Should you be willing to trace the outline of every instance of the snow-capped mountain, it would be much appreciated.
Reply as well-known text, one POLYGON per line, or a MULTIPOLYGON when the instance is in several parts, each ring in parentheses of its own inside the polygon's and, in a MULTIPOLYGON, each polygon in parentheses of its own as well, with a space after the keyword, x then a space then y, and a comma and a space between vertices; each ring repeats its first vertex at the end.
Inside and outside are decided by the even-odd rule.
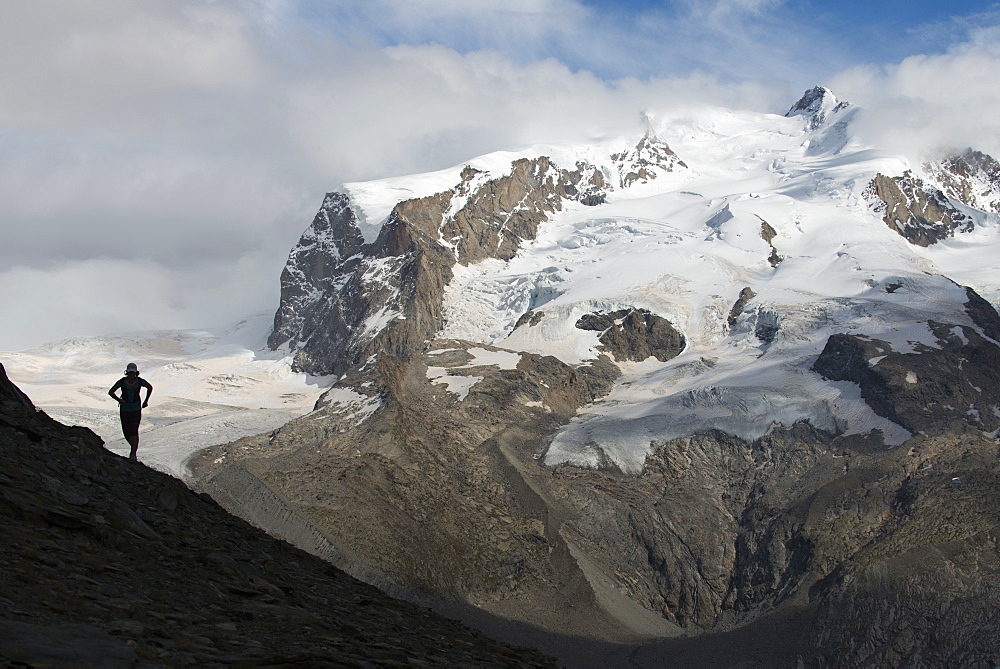
POLYGON ((850 125, 864 111, 816 87, 782 116, 718 109, 648 120, 640 133, 595 144, 533 147, 483 156, 435 173, 350 184, 328 195, 282 273, 282 296, 268 344, 305 373, 338 377, 315 411, 271 434, 208 450, 192 463, 196 481, 225 505, 384 587, 430 601, 462 602, 501 617, 568 634, 622 642, 724 631, 764 618, 789 631, 775 657, 839 666, 918 657, 929 663, 961 664, 986 657, 996 625, 950 603, 965 596, 985 607, 1000 601, 1000 565, 988 539, 1000 523, 992 492, 1000 476, 995 456, 1000 417, 999 171, 995 160, 972 149, 914 164, 856 140, 850 125), (962 574, 940 566, 942 541, 972 569, 962 574), (935 611, 934 647, 919 626, 935 611))
MULTIPOLYGON (((714 427, 752 441, 776 426, 803 420, 836 434, 864 434, 879 429, 887 444, 902 444, 912 433, 870 408, 854 384, 833 382, 810 369, 832 333, 885 340, 897 354, 940 345, 929 320, 977 328, 966 312, 966 285, 994 302, 1000 294, 997 253, 1000 171, 995 160, 974 151, 917 167, 850 140, 849 123, 857 109, 818 87, 810 91, 783 117, 715 110, 696 119, 662 119, 645 136, 584 147, 535 147, 521 154, 493 154, 432 175, 346 185, 343 193, 332 193, 292 254, 283 276, 283 299, 269 343, 274 347, 289 342, 300 368, 317 373, 342 373, 389 345, 398 355, 419 350, 433 337, 459 339, 511 350, 551 355, 573 366, 610 351, 624 374, 610 395, 587 409, 555 437, 544 458, 548 466, 564 462, 593 466, 606 457, 624 471, 638 473, 655 442, 714 427), (578 325, 588 314, 640 311, 665 319, 682 333, 687 345, 674 360, 625 360, 601 342, 602 332, 578 325)), ((985 430, 997 430, 991 406, 974 406, 985 430)))
POLYGON ((995 627, 961 611, 935 628, 935 639, 954 638, 931 649, 914 630, 961 591, 986 606, 1000 597, 991 583, 1000 572, 980 538, 1000 523, 997 504, 978 505, 1000 478, 994 453, 1000 422, 1000 285, 997 163, 974 149, 914 164, 856 140, 850 125, 863 111, 816 87, 782 116, 714 109, 681 117, 648 118, 642 133, 597 144, 542 147, 485 155, 441 172, 348 185, 331 194, 289 258, 269 346, 294 356, 296 370, 339 377, 315 411, 271 434, 208 450, 192 464, 197 481, 226 505, 385 588, 429 601, 457 601, 545 629, 619 642, 726 630, 805 605, 809 622, 784 637, 775 655, 843 665, 918 656, 932 662, 963 662, 986 649, 958 639, 997 638, 995 627), (979 566, 965 580, 931 574, 941 540, 979 566), (911 640, 901 650, 880 646, 873 628, 911 640), (904 552, 917 560, 888 565, 904 552))

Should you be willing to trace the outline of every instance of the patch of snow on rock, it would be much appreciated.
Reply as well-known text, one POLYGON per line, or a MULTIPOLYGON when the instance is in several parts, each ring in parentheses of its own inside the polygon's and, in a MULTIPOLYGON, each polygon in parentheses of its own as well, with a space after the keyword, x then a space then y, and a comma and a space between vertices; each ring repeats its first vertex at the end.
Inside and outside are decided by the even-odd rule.
POLYGON ((460 401, 465 399, 468 395, 473 386, 482 381, 484 377, 476 376, 465 376, 449 374, 449 369, 438 367, 428 367, 427 372, 427 377, 435 384, 442 384, 446 386, 447 391, 458 395, 460 401))

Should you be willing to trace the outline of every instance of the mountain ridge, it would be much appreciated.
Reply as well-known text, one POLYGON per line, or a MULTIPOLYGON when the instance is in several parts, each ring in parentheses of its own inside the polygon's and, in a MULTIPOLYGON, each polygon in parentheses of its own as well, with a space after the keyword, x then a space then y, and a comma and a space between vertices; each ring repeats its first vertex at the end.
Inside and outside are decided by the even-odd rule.
POLYGON ((522 643, 526 639, 581 667, 628 657, 640 667, 671 660, 731 664, 996 664, 998 629, 983 612, 996 604, 998 510, 990 492, 1000 480, 996 458, 1000 390, 995 245, 1000 240, 995 160, 971 150, 916 164, 858 141, 851 125, 864 111, 816 87, 782 116, 724 110, 650 119, 640 134, 592 145, 534 148, 479 157, 440 172, 348 185, 328 197, 288 259, 269 346, 300 370, 333 375, 313 411, 276 430, 207 449, 191 460, 191 486, 211 492, 224 506, 378 586, 461 614, 522 643))
MULTIPOLYGON (((952 541, 956 560, 980 559, 976 583, 993 574, 997 508, 968 506, 995 482, 997 367, 995 262, 988 250, 998 237, 993 159, 971 151, 917 166, 858 142, 850 127, 862 110, 817 86, 781 117, 715 110, 702 117, 652 120, 638 140, 485 156, 444 172, 344 186, 338 221, 366 239, 351 279, 366 290, 332 289, 315 303, 344 313, 300 334, 285 329, 270 342, 295 355, 299 369, 340 375, 313 412, 270 435, 208 450, 194 464, 196 484, 210 490, 230 471, 247 471, 279 495, 329 541, 349 549, 346 568, 368 571, 427 600, 459 600, 513 621, 635 647, 634 656, 707 651, 714 638, 740 634, 767 620, 790 626, 788 642, 753 655, 759 662, 838 664, 920 658, 931 663, 992 657, 996 628, 963 612, 961 624, 983 633, 983 641, 927 644, 921 622, 956 586, 939 579, 911 604, 897 598, 931 577, 904 555, 938 555, 938 544, 952 541), (877 622, 879 596, 898 602, 886 625, 877 622), (398 546, 415 543, 430 551, 417 561, 399 553, 398 546), (899 566, 890 583, 870 579, 889 563, 899 566)), ((251 509, 254 502, 229 489, 231 507, 251 509)), ((289 258, 291 266, 315 233, 308 232, 289 258)))

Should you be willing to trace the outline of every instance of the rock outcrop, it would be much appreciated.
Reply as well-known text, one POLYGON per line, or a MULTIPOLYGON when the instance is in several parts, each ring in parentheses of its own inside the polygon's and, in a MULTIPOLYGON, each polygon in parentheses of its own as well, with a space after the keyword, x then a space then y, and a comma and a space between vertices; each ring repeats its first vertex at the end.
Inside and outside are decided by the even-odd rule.
POLYGON ((923 168, 935 177, 944 193, 951 199, 981 210, 1000 213, 1000 163, 989 155, 970 148, 961 154, 951 155, 938 164, 930 163, 923 168))
POLYGON ((952 204, 942 192, 908 171, 899 177, 888 177, 879 173, 869 185, 866 195, 875 208, 876 212, 883 214, 883 221, 911 243, 925 247, 952 236, 957 232, 970 232, 973 228, 973 223, 969 217, 952 204))
POLYGON ((178 480, 111 454, 90 430, 64 427, 35 409, 0 368, 0 634, 0 663, 4 666, 331 666, 454 665, 511 667, 552 666, 546 658, 532 651, 513 650, 415 605, 393 599, 316 558, 224 512, 210 497, 193 493, 178 480))
POLYGON ((627 188, 637 183, 642 184, 657 178, 661 174, 688 167, 670 148, 666 143, 659 140, 647 133, 634 148, 628 151, 617 153, 610 156, 616 165, 619 175, 619 187, 627 188))
POLYGON ((774 245, 773 240, 777 237, 777 233, 771 225, 765 220, 760 217, 761 225, 760 236, 769 246, 771 250, 768 259, 769 264, 775 269, 783 259, 774 245))
POLYGON ((586 314, 576 322, 577 329, 600 332, 599 339, 603 351, 612 355, 616 361, 642 361, 652 357, 664 362, 677 356, 684 350, 685 338, 667 320, 644 309, 626 309, 607 313, 586 314))
POLYGON ((748 302, 756 296, 755 292, 748 286, 742 289, 737 299, 733 305, 727 317, 727 324, 731 327, 735 324, 739 317, 743 312, 748 302))
POLYGON ((975 224, 970 212, 961 210, 962 205, 985 212, 1000 213, 1000 164, 991 156, 969 148, 964 153, 952 155, 940 161, 927 163, 922 167, 929 179, 921 179, 909 171, 893 178, 879 173, 868 186, 865 197, 887 225, 913 244, 926 247, 959 233, 973 231, 975 224))
POLYGON ((850 103, 839 101, 829 89, 821 86, 816 86, 805 92, 801 98, 789 109, 785 116, 790 117, 801 116, 807 118, 807 129, 812 130, 818 129, 827 121, 830 116, 847 108, 850 103))
POLYGON ((828 379, 850 381, 859 385, 863 398, 874 411, 911 431, 938 434, 947 432, 962 424, 989 432, 1000 430, 1000 417, 996 410, 1000 403, 1000 347, 995 339, 1000 323, 996 311, 972 290, 967 288, 969 299, 966 308, 974 325, 944 324, 932 321, 926 324, 937 340, 937 347, 924 347, 913 353, 896 352, 889 343, 846 334, 832 335, 812 368, 828 379))

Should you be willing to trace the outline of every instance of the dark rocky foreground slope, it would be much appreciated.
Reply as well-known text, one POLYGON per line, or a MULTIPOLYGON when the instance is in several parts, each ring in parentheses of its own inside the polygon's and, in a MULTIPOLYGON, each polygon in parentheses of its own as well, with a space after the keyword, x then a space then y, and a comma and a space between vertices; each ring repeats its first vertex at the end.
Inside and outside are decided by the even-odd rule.
POLYGON ((312 556, 268 535, 225 512, 207 496, 194 494, 179 481, 108 453, 90 430, 65 427, 36 410, 0 370, 0 666, 457 666, 546 666, 551 663, 536 652, 507 648, 425 609, 393 599, 312 556))

